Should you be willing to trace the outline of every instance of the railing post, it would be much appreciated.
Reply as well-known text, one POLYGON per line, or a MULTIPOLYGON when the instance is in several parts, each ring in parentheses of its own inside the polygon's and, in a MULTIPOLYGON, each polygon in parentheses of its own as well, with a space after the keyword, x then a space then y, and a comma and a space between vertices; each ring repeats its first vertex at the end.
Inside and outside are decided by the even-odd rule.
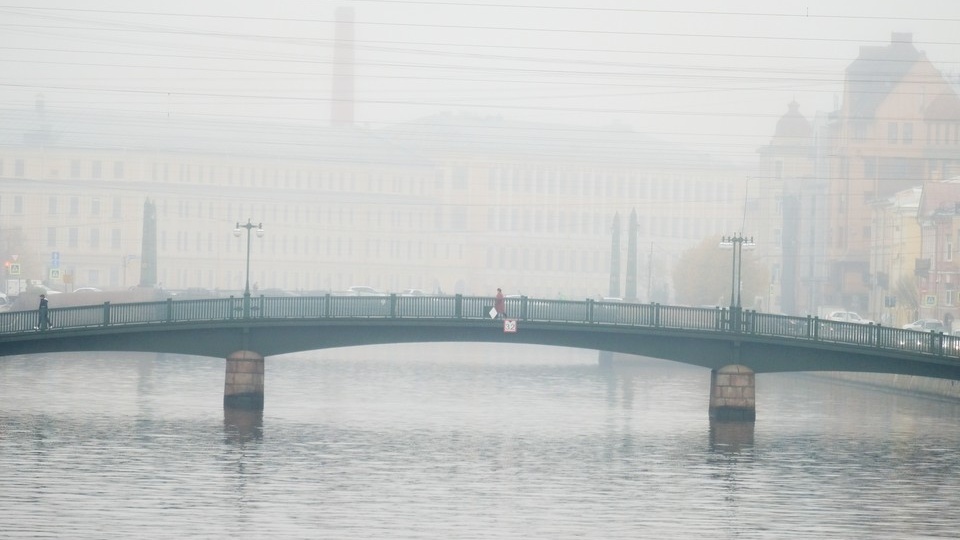
POLYGON ((661 315, 660 309, 661 305, 658 303, 653 303, 653 327, 660 327, 660 323, 661 315))
POLYGON ((105 301, 103 308, 103 326, 108 326, 110 323, 110 301, 105 301))
POLYGON ((396 318, 397 314, 397 298, 396 293, 390 293, 389 318, 396 318))
POLYGON ((455 294, 455 317, 460 320, 463 316, 463 299, 462 294, 455 294))
POLYGON ((325 318, 330 318, 331 314, 331 294, 327 293, 325 296, 324 315, 325 318))
POLYGON ((594 323, 594 302, 592 298, 586 299, 587 307, 587 323, 594 323))
POLYGON ((172 298, 167 298, 166 303, 166 322, 168 323, 172 322, 173 318, 173 313, 172 305, 173 307, 173 302, 172 298))
POLYGON ((812 337, 814 341, 819 341, 819 330, 820 326, 819 321, 819 317, 812 317, 808 314, 808 318, 810 326, 808 328, 808 335, 811 331, 810 328, 812 328, 812 337))
POLYGON ((520 320, 527 320, 527 300, 529 299, 524 294, 521 298, 521 309, 520 320))

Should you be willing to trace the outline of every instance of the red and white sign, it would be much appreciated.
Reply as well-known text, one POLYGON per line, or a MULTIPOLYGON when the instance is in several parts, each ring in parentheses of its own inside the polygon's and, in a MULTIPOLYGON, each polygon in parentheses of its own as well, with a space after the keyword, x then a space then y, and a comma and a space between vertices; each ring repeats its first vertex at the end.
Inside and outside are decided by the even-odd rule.
POLYGON ((517 333, 517 320, 513 319, 505 319, 503 323, 503 331, 506 333, 517 333))

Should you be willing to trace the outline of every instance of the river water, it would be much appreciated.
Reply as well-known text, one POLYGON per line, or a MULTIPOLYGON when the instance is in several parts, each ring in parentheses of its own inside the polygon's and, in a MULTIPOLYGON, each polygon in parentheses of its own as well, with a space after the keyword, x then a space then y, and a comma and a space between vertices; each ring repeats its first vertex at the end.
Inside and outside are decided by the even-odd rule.
POLYGON ((223 411, 224 360, 166 355, 87 354, 0 358, 0 538, 380 538, 385 539, 600 538, 955 538, 960 530, 960 404, 886 392, 802 375, 758 375, 756 424, 711 425, 708 418, 709 370, 649 359, 635 359, 599 369, 596 352, 529 346, 439 344, 371 347, 311 352, 267 358, 266 407, 262 415, 223 411))

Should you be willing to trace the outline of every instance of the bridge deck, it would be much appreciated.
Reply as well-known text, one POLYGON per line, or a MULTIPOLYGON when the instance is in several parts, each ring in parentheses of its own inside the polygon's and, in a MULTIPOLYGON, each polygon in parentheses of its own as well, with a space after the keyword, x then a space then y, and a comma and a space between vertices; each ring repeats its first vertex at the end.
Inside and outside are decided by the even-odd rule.
MULTIPOLYGON (((50 330, 37 331, 39 311, 0 312, 0 356, 45 350, 92 350, 93 343, 70 348, 70 342, 91 335, 107 336, 134 335, 136 331, 165 329, 185 335, 198 328, 246 329, 269 328, 269 332, 279 333, 284 326, 337 323, 340 332, 347 328, 378 327, 378 336, 350 338, 367 343, 418 341, 424 334, 389 332, 385 328, 415 328, 419 322, 437 327, 455 325, 460 340, 469 340, 471 327, 489 329, 492 299, 484 297, 448 296, 323 296, 307 297, 252 297, 247 311, 242 297, 195 300, 168 300, 156 302, 114 303, 49 309, 50 330), (60 336, 57 345, 40 345, 60 336)), ((725 309, 614 302, 554 300, 521 297, 507 299, 507 316, 519 321, 521 332, 552 330, 551 338, 539 337, 537 342, 625 351, 628 345, 606 347, 602 337, 665 334, 676 344, 685 336, 698 339, 720 339, 730 343, 751 342, 765 346, 763 354, 778 356, 781 352, 802 347, 879 356, 929 364, 932 375, 937 376, 936 366, 951 368, 942 376, 953 379, 960 370, 960 337, 869 325, 725 309)), ((99 350, 119 350, 125 343, 121 342, 99 350)), ((325 343, 342 343, 331 332, 325 343)), ((135 344, 126 350, 152 350, 148 344, 140 348, 135 344)), ((899 372, 885 365, 879 371, 899 372)), ((668 351, 657 356, 672 359, 668 351)), ((197 349, 203 355, 208 349, 197 349)))

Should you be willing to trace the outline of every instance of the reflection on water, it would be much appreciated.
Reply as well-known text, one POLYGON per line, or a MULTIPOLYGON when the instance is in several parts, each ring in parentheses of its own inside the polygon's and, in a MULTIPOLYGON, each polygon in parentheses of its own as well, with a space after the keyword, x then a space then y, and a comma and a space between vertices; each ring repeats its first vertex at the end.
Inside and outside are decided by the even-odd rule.
POLYGON ((260 440, 262 437, 263 425, 263 410, 255 410, 224 407, 224 430, 228 440, 237 443, 242 443, 254 440, 260 440))
POLYGON ((952 537, 960 523, 954 504, 960 499, 959 406, 790 375, 757 376, 758 418, 755 423, 709 423, 709 370, 649 360, 599 369, 596 353, 539 347, 459 346, 363 347, 268 358, 266 410, 261 413, 222 409, 223 359, 143 355, 50 356, 0 359, 0 529, 4 537, 149 538, 639 538, 876 538, 952 537))
POLYGON ((719 421, 710 419, 710 446, 713 451, 724 452, 740 452, 753 446, 754 442, 755 421, 719 421))

